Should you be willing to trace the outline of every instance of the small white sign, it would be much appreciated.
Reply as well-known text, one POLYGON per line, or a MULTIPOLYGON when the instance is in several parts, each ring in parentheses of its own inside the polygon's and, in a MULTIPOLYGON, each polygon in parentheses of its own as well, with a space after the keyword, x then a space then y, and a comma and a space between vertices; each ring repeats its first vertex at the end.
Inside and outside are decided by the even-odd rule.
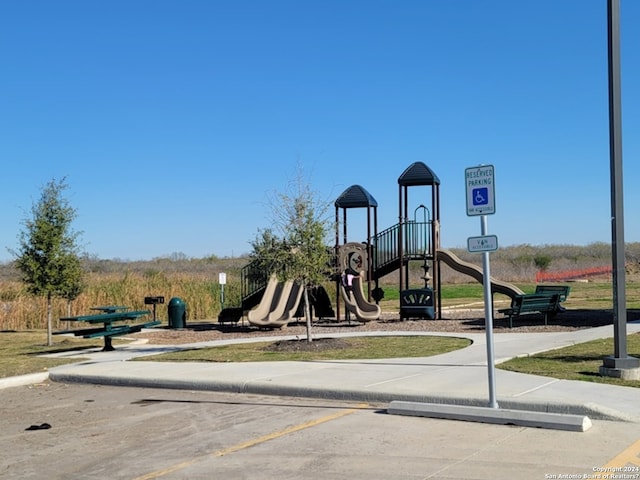
POLYGON ((494 170, 493 165, 484 165, 465 169, 466 199, 468 216, 486 215, 495 214, 495 193, 494 170))
POLYGON ((222 272, 220 272, 219 275, 219 284, 221 285, 225 285, 226 283, 226 273, 222 272))
POLYGON ((484 235, 486 236, 469 237, 467 242, 468 246, 468 251, 472 253, 494 251, 498 249, 498 241, 497 236, 493 235, 484 235))

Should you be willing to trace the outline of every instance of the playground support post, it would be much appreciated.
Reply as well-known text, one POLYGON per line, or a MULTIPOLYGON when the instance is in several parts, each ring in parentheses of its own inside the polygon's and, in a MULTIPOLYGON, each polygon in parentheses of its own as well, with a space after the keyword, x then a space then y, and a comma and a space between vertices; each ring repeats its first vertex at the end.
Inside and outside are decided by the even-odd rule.
MULTIPOLYGON (((483 273, 483 281, 485 316, 486 347, 487 351, 488 384, 489 386, 489 408, 498 408, 496 397, 495 369, 494 350, 493 327, 493 309, 491 287, 490 262, 490 252, 486 251, 482 253, 483 273)), ((486 215, 481 215, 481 235, 484 236, 488 235, 488 221, 486 215)))

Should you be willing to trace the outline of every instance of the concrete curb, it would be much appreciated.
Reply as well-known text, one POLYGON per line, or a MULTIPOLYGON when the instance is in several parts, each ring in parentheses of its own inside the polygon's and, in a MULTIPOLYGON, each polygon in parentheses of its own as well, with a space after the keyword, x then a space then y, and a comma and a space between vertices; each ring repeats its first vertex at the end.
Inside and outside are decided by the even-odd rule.
MULTIPOLYGON (((300 386, 256 380, 250 381, 242 380, 234 381, 214 379, 206 381, 193 380, 188 377, 166 379, 145 377, 109 376, 97 374, 77 374, 67 370, 55 370, 50 373, 50 380, 62 383, 79 383, 114 386, 175 389, 263 395, 326 399, 348 401, 375 403, 401 402, 467 408, 486 409, 487 399, 473 396, 463 397, 428 395, 415 395, 356 389, 334 388, 323 386, 300 386)), ((498 402, 502 409, 511 411, 544 414, 578 416, 589 416, 594 419, 617 421, 636 421, 624 412, 591 403, 577 404, 542 401, 520 401, 507 398, 498 398, 498 402)))
POLYGON ((46 382, 49 378, 49 372, 45 372, 43 373, 39 373, 16 376, 0 379, 0 389, 8 388, 13 387, 34 384, 46 382))
POLYGON ((507 425, 514 425, 561 430, 584 432, 593 426, 591 420, 585 416, 495 408, 436 404, 413 402, 395 401, 390 403, 387 410, 389 414, 458 420, 507 425))

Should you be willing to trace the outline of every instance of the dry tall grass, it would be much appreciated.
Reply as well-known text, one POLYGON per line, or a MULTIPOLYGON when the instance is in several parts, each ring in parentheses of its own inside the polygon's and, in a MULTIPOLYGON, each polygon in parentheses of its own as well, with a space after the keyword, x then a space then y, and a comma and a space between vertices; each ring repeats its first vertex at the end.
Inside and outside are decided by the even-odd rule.
MULTIPOLYGON (((144 296, 165 296, 165 304, 157 305, 157 317, 161 320, 167 320, 167 303, 174 297, 179 297, 185 301, 187 308, 187 319, 209 319, 216 318, 221 309, 220 285, 210 275, 203 273, 187 273, 183 272, 146 274, 126 272, 128 273, 88 273, 85 278, 85 289, 81 295, 69 305, 65 299, 55 299, 53 305, 54 329, 67 328, 67 322, 60 322, 61 317, 92 314, 91 308, 103 305, 122 305, 137 309, 152 309, 152 305, 144 305, 144 296)), ((0 330, 22 330, 46 328, 46 304, 45 299, 28 294, 23 284, 17 281, 6 281, 0 281, 0 330)), ((240 304, 240 280, 231 276, 225 286, 224 296, 225 306, 240 304)))

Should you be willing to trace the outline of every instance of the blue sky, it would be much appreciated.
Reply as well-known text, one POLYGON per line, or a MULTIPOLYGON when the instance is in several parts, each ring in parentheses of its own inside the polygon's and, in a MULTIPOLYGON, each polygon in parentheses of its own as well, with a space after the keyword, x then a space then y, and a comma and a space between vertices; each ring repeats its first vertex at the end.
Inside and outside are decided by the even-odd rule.
MULTIPOLYGON (((495 165, 496 213, 488 218, 489 233, 497 235, 500 245, 585 244, 611 240, 607 70, 606 0, 367 0, 126 0, 0 1, 0 155, 4 172, 0 177, 0 261, 10 260, 22 222, 48 180, 66 177, 69 188, 66 195, 79 214, 73 228, 81 232, 83 250, 102 259, 148 259, 180 252, 190 257, 237 256, 247 252, 259 229, 270 227, 269 195, 284 191, 299 166, 318 197, 331 203, 350 185, 362 185, 377 199, 379 231, 396 223, 398 218, 398 176, 415 161, 425 162, 441 180, 441 234, 443 247, 465 247, 467 237, 480 235, 480 218, 466 216, 464 170, 482 163, 495 165)), ((625 241, 640 241, 640 190, 634 187, 640 172, 640 1, 621 0, 621 36, 625 241)), ((349 241, 366 240, 365 211, 349 212, 349 241)), ((410 209, 431 199, 425 187, 410 188, 410 209)))

